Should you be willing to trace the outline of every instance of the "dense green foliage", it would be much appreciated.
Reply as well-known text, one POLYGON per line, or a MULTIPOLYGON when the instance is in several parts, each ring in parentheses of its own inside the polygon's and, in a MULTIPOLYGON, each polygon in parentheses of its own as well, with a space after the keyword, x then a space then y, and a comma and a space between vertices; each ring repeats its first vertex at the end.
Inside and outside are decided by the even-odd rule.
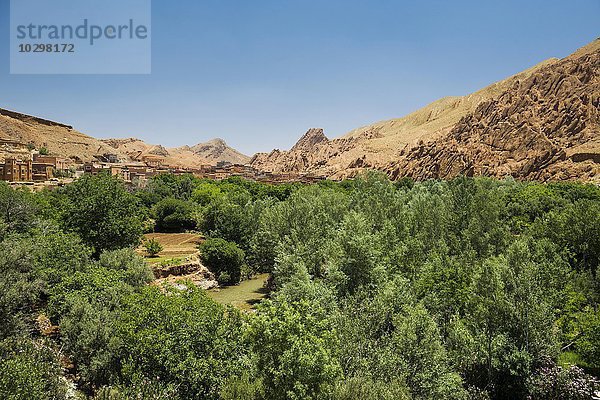
POLYGON ((89 246, 93 247, 98 254, 104 250, 112 250, 138 244, 142 229, 142 220, 137 199, 127 191, 123 184, 116 178, 106 174, 101 174, 95 177, 86 175, 65 188, 61 212, 61 219, 66 229, 76 232, 89 246))
POLYGON ((170 231, 177 231, 195 228, 196 224, 194 217, 194 208, 190 202, 174 198, 165 198, 154 205, 153 210, 152 210, 156 220, 156 225, 157 229, 167 232, 170 231))
POLYGON ((450 181, 392 182, 380 174, 370 173, 353 180, 305 185, 267 185, 235 178, 217 182, 176 175, 158 175, 143 189, 129 190, 116 178, 107 175, 87 176, 64 188, 35 194, 0 184, 0 370, 0 399, 62 399, 75 387, 80 396, 99 399, 309 399, 330 400, 379 399, 587 399, 600 386, 596 377, 600 370, 600 291, 597 268, 600 261, 600 188, 571 182, 550 184, 459 178, 450 181), (140 243, 143 226, 165 232, 198 230, 208 238, 198 247, 203 262, 223 284, 235 284, 254 272, 270 272, 270 297, 249 314, 216 304, 196 285, 152 286, 153 274, 132 248, 140 243), (70 373, 80 378, 76 385, 64 376, 60 357, 73 363, 70 373), (59 335, 46 332, 40 325, 46 315, 59 329, 59 335))
POLYGON ((231 284, 239 283, 241 276, 241 272, 245 257, 244 253, 235 243, 219 238, 210 238, 203 242, 199 247, 202 261, 216 276, 220 283, 231 284))

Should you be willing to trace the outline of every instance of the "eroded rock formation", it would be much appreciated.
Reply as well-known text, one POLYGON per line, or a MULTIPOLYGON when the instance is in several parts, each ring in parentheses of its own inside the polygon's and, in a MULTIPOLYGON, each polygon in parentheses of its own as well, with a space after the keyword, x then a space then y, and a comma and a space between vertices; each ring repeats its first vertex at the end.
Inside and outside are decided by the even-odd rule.
POLYGON ((286 172, 314 173, 334 178, 349 177, 364 169, 379 169, 387 172, 393 179, 407 176, 420 180, 432 178, 450 178, 460 174, 502 177, 510 175, 519 179, 600 181, 600 126, 599 115, 600 81, 600 38, 564 59, 551 59, 525 71, 467 96, 443 98, 403 118, 381 122, 352 131, 340 138, 328 140, 321 130, 310 129, 290 151, 275 150, 270 153, 259 153, 252 158, 251 164, 259 170, 281 173, 286 172))

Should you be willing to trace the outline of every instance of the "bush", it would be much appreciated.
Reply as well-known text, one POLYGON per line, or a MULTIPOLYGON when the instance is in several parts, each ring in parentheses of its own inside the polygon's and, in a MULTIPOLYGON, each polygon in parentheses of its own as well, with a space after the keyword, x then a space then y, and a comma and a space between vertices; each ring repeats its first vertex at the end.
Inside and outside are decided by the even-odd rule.
POLYGON ((364 377, 356 377, 340 381, 336 386, 331 398, 333 400, 354 400, 358 399, 365 400, 407 400, 411 398, 409 391, 404 383, 396 381, 389 382, 381 381, 374 381, 364 377))
POLYGON ((21 400, 38 399, 66 399, 66 384, 61 378, 61 369, 57 359, 46 343, 25 338, 16 337, 0 342, 0 399, 21 400))
POLYGON ((16 232, 20 233, 26 231, 31 228, 35 220, 36 215, 38 211, 30 193, 24 190, 16 190, 12 188, 5 183, 0 181, 0 239, 1 241, 5 234, 16 232))
POLYGON ((594 392, 600 388, 600 381, 597 379, 584 373, 581 368, 574 366, 566 369, 548 362, 547 364, 539 369, 536 374, 529 379, 528 384, 530 391, 529 400, 581 400, 593 398, 594 392))
POLYGON ((157 203, 154 207, 153 211, 156 221, 156 228, 160 231, 180 231, 188 229, 194 229, 196 226, 196 222, 194 216, 194 208, 191 202, 173 198, 166 198, 157 203))
POLYGON ((219 238, 209 238, 199 246, 201 260, 216 276, 220 283, 227 284, 235 284, 239 283, 241 276, 241 270, 244 263, 245 254, 235 243, 219 238))
POLYGON ((144 246, 146 250, 146 251, 150 257, 155 257, 163 250, 163 246, 154 238, 147 240, 144 242, 144 246))

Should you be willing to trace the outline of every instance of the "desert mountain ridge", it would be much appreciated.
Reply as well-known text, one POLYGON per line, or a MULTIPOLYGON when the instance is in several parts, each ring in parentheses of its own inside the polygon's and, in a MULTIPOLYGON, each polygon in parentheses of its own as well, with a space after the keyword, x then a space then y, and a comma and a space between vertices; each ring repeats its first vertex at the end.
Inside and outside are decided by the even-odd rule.
POLYGON ((126 139, 102 139, 101 141, 115 150, 125 154, 129 157, 136 160, 151 156, 161 157, 165 165, 181 167, 196 167, 205 164, 214 165, 220 162, 226 162, 234 164, 246 164, 251 158, 230 147, 227 144, 223 139, 217 138, 191 146, 184 146, 172 148, 166 148, 161 145, 153 145, 136 138, 128 138, 126 139))
POLYGON ((228 146, 224 140, 218 138, 189 147, 167 148, 160 145, 148 144, 138 138, 114 139, 97 139, 77 131, 69 125, 21 113, 0 108, 0 140, 19 142, 37 148, 45 147, 51 154, 82 162, 92 161, 103 155, 114 154, 122 161, 136 161, 148 156, 154 156, 161 159, 163 164, 175 167, 191 168, 207 164, 214 165, 220 162, 228 162, 234 164, 244 164, 249 161, 249 157, 228 146))
POLYGON ((600 182, 600 38, 562 59, 548 59, 528 69, 466 96, 444 97, 404 117, 375 123, 355 129, 336 139, 327 138, 322 128, 310 128, 289 151, 275 149, 269 153, 257 153, 251 158, 237 151, 218 138, 197 145, 172 148, 147 143, 137 138, 115 139, 96 139, 75 130, 68 125, 0 108, 0 139, 15 141, 39 148, 44 147, 54 154, 80 161, 91 161, 104 154, 115 154, 119 159, 134 161, 157 158, 165 165, 191 168, 222 161, 238 164, 248 164, 261 172, 307 174, 337 179, 354 176, 363 169, 383 170, 393 178, 410 177, 419 180, 434 178, 449 178, 462 174, 472 176, 514 177, 518 179, 553 180, 580 180, 600 182))
POLYGON ((449 178, 459 174, 546 180, 580 179, 600 182, 600 77, 600 38, 562 59, 552 58, 522 72, 466 96, 442 98, 404 117, 376 123, 356 129, 339 138, 329 140, 321 129, 310 129, 289 151, 275 150, 269 153, 257 153, 250 162, 257 169, 277 173, 312 173, 333 178, 350 177, 364 169, 378 169, 386 171, 393 179, 408 176, 416 179, 449 178))

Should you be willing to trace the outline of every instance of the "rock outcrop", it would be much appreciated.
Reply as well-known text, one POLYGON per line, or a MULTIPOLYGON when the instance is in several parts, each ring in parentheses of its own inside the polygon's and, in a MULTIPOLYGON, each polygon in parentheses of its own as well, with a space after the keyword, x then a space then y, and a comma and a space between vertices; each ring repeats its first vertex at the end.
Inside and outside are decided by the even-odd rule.
POLYGON ((393 178, 408 176, 420 180, 432 178, 450 178, 460 174, 502 177, 509 175, 521 179, 558 180, 580 179, 588 181, 599 181, 600 135, 598 116, 600 38, 565 59, 550 59, 509 78, 491 85, 468 96, 443 98, 403 118, 381 122, 354 130, 342 137, 331 140, 324 140, 310 130, 290 151, 275 150, 270 153, 259 153, 252 158, 251 164, 261 171, 313 173, 333 178, 351 177, 363 169, 377 169, 385 171, 393 178))
POLYGON ((178 285, 185 281, 190 281, 196 285, 206 290, 218 287, 218 283, 212 273, 203 265, 202 265, 197 256, 192 256, 177 265, 163 266, 154 266, 152 267, 154 275, 156 279, 153 283, 155 285, 162 286, 162 284, 167 283, 173 285, 178 285))
POLYGON ((228 162, 234 164, 246 164, 251 158, 228 146, 224 139, 216 138, 206 142, 197 144, 189 148, 190 151, 202 158, 208 161, 208 163, 213 164, 220 162, 228 162))
POLYGON ((481 103, 475 111, 464 116, 449 133, 427 143, 412 147, 386 169, 393 178, 408 176, 420 180, 432 178, 449 178, 459 174, 498 177, 512 176, 518 179, 539 180, 543 181, 580 179, 586 181, 600 181, 600 88, 600 41, 596 41, 573 55, 543 68, 523 80, 518 80, 508 89, 495 98, 481 103))

